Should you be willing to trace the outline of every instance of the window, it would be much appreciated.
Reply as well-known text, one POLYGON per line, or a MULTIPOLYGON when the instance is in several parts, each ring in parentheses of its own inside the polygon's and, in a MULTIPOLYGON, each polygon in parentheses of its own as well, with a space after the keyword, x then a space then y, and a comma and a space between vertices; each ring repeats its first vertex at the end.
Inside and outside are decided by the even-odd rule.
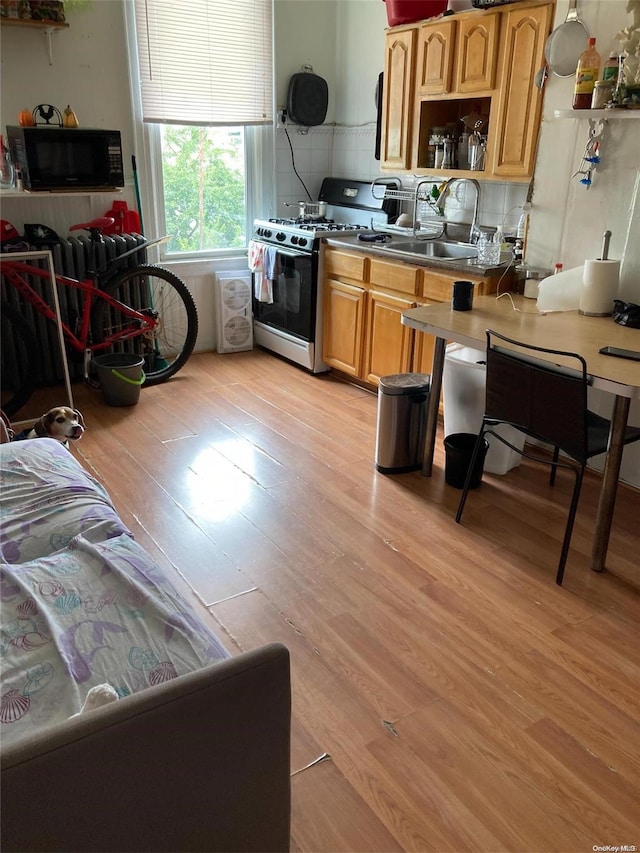
POLYGON ((236 0, 226 3, 197 0, 176 4, 174 0, 134 0, 134 4, 126 4, 132 88, 139 123, 136 133, 141 182, 142 200, 146 231, 173 235, 164 252, 171 254, 229 253, 245 246, 250 221, 265 204, 265 197, 271 192, 273 171, 273 74, 272 41, 273 0, 236 0))
POLYGON ((165 229, 173 237, 165 249, 169 252, 198 252, 246 246, 245 163, 244 127, 213 127, 165 125, 160 128, 162 157, 161 159, 165 229))

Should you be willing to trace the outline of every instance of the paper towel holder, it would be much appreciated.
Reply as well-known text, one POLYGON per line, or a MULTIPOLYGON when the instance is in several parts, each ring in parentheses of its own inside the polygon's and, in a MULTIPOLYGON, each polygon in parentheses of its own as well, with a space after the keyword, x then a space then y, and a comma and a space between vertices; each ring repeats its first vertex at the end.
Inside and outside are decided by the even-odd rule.
POLYGON ((612 234, 611 230, 605 230, 603 237, 603 242, 602 255, 600 260, 608 260, 609 245, 612 234))

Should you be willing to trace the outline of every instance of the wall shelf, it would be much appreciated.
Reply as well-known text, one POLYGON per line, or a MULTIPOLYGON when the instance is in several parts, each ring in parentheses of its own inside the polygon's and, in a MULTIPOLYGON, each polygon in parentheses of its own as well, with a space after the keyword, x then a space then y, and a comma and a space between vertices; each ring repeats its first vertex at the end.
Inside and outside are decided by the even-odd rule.
POLYGON ((0 199, 15 198, 20 198, 49 199, 55 197, 90 197, 98 195, 122 194, 124 188, 116 188, 114 189, 74 191, 29 191, 13 189, 0 189, 0 199))
POLYGON ((554 110, 554 118, 578 118, 601 119, 640 119, 640 110, 618 109, 580 110, 567 109, 563 110, 554 110))
POLYGON ((47 52, 49 61, 49 65, 53 65, 51 36, 54 31, 68 28, 69 24, 65 22, 60 22, 48 20, 37 20, 1 17, 0 24, 3 27, 9 26, 27 28, 41 31, 45 36, 47 44, 47 52))

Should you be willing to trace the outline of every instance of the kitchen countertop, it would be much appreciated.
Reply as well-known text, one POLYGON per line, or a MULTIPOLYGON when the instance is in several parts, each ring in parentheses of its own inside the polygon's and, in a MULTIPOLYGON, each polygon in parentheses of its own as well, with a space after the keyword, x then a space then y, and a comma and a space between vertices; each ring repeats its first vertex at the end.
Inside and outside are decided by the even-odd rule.
MULTIPOLYGON (((444 259, 433 257, 423 257, 407 253, 403 256, 395 252, 391 252, 387 249, 388 244, 362 241, 350 234, 343 236, 331 236, 322 238, 324 244, 338 248, 348 248, 371 255, 377 255, 396 262, 426 267, 443 272, 457 273, 462 272, 483 277, 499 271, 505 272, 509 268, 512 257, 510 252, 502 254, 505 258, 504 262, 496 266, 486 266, 478 263, 471 259, 444 259)), ((388 243, 392 243, 394 239, 393 235, 388 243)), ((398 239, 407 240, 406 236, 398 239)))

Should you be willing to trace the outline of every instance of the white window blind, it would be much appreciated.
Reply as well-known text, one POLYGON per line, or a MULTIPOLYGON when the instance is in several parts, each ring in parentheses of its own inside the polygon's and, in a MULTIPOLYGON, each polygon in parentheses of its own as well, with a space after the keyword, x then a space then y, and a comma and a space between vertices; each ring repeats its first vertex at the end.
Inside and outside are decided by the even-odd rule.
POLYGON ((270 123, 273 119, 272 0, 135 0, 135 16, 143 118, 145 122, 190 125, 253 125, 270 123))

